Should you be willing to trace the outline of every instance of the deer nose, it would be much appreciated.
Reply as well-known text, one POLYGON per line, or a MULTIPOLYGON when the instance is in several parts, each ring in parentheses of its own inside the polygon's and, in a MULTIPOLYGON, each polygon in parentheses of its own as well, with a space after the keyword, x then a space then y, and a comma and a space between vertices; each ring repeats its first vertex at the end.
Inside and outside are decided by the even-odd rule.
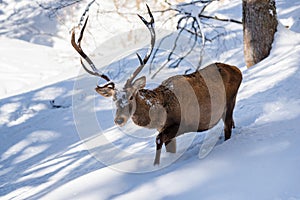
POLYGON ((124 124, 125 120, 125 118, 123 117, 119 117, 115 119, 115 124, 121 126, 124 124))

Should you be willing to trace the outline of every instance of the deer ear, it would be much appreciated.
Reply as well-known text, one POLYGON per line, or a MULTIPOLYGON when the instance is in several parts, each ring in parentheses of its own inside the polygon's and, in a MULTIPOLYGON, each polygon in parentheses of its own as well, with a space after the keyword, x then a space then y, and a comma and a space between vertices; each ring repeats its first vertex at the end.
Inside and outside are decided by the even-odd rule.
POLYGON ((97 86, 95 89, 95 91, 99 94, 104 97, 110 97, 114 94, 115 90, 113 88, 109 87, 101 87, 97 86))
POLYGON ((146 78, 147 77, 143 76, 134 81, 133 86, 133 87, 137 89, 141 89, 145 87, 146 83, 146 78))

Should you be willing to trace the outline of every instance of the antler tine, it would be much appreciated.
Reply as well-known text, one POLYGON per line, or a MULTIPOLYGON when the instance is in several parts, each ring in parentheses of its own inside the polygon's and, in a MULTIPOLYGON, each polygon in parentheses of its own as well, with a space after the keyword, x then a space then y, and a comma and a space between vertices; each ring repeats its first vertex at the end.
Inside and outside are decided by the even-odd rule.
POLYGON ((86 27, 89 16, 88 18, 86 19, 82 29, 81 29, 79 37, 76 44, 75 39, 75 28, 72 29, 71 43, 74 48, 80 55, 81 56, 80 61, 82 66, 86 72, 92 75, 100 77, 110 83, 108 83, 103 86, 96 86, 101 88, 110 86, 110 87, 114 88, 114 83, 109 81, 111 80, 105 74, 99 73, 95 65, 92 61, 84 52, 81 47, 81 41, 83 37, 84 31, 86 27), (94 71, 89 70, 85 65, 83 62, 82 58, 87 62, 92 69, 94 71))
POLYGON ((147 27, 150 32, 151 38, 150 47, 144 58, 142 59, 138 53, 137 54, 138 60, 139 58, 140 65, 134 72, 131 76, 127 81, 125 85, 125 87, 129 87, 132 83, 132 82, 135 78, 141 71, 144 67, 149 59, 153 51, 155 44, 156 36, 154 26, 155 23, 153 15, 148 5, 146 4, 149 16, 150 16, 150 20, 149 22, 145 20, 142 16, 138 14, 138 16, 143 22, 147 27))

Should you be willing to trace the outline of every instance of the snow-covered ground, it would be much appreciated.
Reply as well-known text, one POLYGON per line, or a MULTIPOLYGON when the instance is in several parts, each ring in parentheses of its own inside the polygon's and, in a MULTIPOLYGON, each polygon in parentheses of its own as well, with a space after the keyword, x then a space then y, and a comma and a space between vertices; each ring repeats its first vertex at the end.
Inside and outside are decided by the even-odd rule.
MULTIPOLYGON (((242 70, 244 79, 239 92, 234 116, 237 127, 234 131, 231 139, 216 146, 208 156, 200 160, 198 154, 203 138, 203 134, 197 134, 191 144, 178 160, 161 169, 152 167, 152 160, 140 164, 132 157, 108 153, 110 145, 96 143, 91 149, 90 142, 97 137, 81 140, 89 137, 88 133, 94 131, 102 132, 117 146, 135 154, 144 153, 154 157, 154 142, 155 132, 128 126, 127 134, 141 137, 148 134, 141 143, 134 143, 128 135, 120 136, 119 131, 113 124, 113 108, 110 100, 94 95, 93 88, 97 79, 86 76, 76 77, 80 68, 78 57, 69 45, 69 38, 64 40, 55 35, 49 44, 42 40, 24 38, 8 21, 3 24, 0 30, 1 53, 0 64, 0 199, 237 199, 270 199, 295 200, 300 199, 300 137, 299 133, 300 111, 300 28, 299 24, 300 14, 300 3, 296 0, 287 2, 277 0, 279 18, 283 25, 279 25, 270 57, 249 69, 244 68, 242 44, 227 48, 216 60, 237 65, 242 70), (90 125, 89 110, 102 129, 90 125), (85 115, 78 116, 79 105, 87 105, 85 115), (98 159, 113 160, 113 167, 102 164, 98 159), (82 83, 88 84, 86 91, 79 91, 82 83), (127 173, 148 171, 147 173, 127 173), (82 131, 89 131, 84 135, 82 131)), ((220 15, 237 19, 241 18, 241 2, 237 0, 228 0, 215 4, 210 11, 217 10, 220 15)), ((0 21, 7 15, 16 10, 10 7, 8 1, 3 0, 0 9, 0 21)), ((241 38, 242 26, 228 24, 226 28, 232 28, 237 31, 236 36, 241 38)), ((184 144, 192 134, 187 134, 178 138, 178 142, 184 144)), ((162 164, 175 156, 163 152, 162 164)), ((11 1, 20 8, 27 7, 25 2, 11 1)), ((166 70, 161 72, 162 76, 167 75, 170 71, 166 70)), ((65 30, 57 25, 57 30, 65 30)), ((46 22, 41 22, 45 28, 46 22)), ((34 17, 35 22, 40 18, 34 17)))

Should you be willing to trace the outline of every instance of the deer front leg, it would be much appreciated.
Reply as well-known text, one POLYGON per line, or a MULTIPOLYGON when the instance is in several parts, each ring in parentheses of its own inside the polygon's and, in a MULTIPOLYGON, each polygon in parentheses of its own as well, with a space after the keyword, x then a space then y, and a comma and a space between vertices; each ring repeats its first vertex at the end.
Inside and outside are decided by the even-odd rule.
POLYGON ((163 143, 163 137, 161 133, 159 133, 159 134, 156 138, 156 153, 154 163, 154 165, 159 165, 160 161, 161 150, 163 143))
POLYGON ((174 125, 172 126, 167 128, 160 132, 156 138, 156 154, 154 162, 154 165, 158 165, 160 162, 161 150, 164 143, 165 143, 167 151, 168 152, 176 153, 176 141, 175 137, 179 134, 177 132, 179 127, 178 125, 174 125))
POLYGON ((172 153, 176 153, 176 138, 174 138, 169 141, 165 142, 166 151, 172 153))

